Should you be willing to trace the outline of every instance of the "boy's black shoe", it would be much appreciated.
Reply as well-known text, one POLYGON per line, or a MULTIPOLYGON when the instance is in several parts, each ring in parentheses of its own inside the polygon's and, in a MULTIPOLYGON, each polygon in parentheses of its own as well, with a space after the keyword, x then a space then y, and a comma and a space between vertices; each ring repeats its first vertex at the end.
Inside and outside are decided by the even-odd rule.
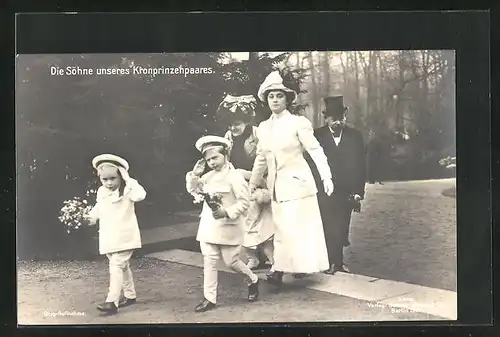
POLYGON ((136 304, 136 298, 130 299, 132 298, 128 298, 124 297, 119 303, 119 307, 126 307, 131 305, 136 304))
POLYGON ((116 306, 113 302, 105 302, 105 303, 98 305, 97 308, 100 311, 105 312, 109 314, 115 314, 118 312, 118 308, 116 306))
POLYGON ((204 299, 201 303, 196 306, 195 311, 196 312, 206 312, 206 311, 214 309, 216 306, 216 304, 211 302, 206 299, 204 299))
POLYGON ((283 273, 284 272, 274 271, 274 272, 267 274, 267 282, 273 285, 278 286, 282 285, 283 273))
POLYGON ((256 281, 258 282, 252 283, 248 286, 248 300, 251 302, 257 301, 259 298, 259 280, 256 281))

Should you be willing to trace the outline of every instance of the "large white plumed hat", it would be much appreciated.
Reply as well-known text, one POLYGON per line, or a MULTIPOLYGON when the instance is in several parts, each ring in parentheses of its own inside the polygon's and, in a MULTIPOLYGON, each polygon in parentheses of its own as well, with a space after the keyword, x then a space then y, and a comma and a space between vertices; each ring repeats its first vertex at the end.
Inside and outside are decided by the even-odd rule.
POLYGON ((295 91, 287 87, 283 83, 283 79, 278 71, 272 71, 266 78, 260 86, 258 92, 258 96, 261 101, 265 102, 266 98, 265 95, 267 91, 272 90, 282 90, 286 92, 293 93, 294 97, 292 101, 296 100, 297 94, 295 91))
POLYGON ((129 169, 129 163, 124 159, 116 155, 110 154, 102 154, 93 158, 92 163, 93 166, 96 170, 101 165, 105 163, 115 165, 113 166, 121 167, 128 171, 129 169))
POLYGON ((226 149, 228 149, 231 145, 231 143, 229 139, 222 137, 218 136, 214 136, 208 135, 210 136, 204 136, 197 140, 195 144, 195 146, 202 154, 205 152, 209 149, 217 147, 222 147, 226 149))

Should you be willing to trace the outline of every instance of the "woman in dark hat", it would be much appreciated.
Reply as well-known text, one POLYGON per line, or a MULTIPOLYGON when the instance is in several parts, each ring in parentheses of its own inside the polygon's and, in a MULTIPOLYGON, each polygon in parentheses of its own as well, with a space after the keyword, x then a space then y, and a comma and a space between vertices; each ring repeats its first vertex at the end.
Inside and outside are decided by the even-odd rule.
POLYGON ((228 94, 220 104, 216 113, 217 121, 229 129, 224 136, 231 141, 230 156, 230 162, 238 169, 242 169, 247 171, 251 171, 256 154, 257 143, 256 128, 253 124, 255 113, 256 101, 253 95, 235 96, 228 94))

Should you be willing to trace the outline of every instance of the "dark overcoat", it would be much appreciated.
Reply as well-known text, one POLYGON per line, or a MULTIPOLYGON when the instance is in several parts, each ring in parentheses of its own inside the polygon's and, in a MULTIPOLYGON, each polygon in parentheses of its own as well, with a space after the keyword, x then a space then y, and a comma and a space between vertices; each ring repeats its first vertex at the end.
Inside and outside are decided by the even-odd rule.
POLYGON ((349 202, 349 197, 354 194, 359 194, 363 199, 365 192, 366 168, 366 151, 362 135, 359 131, 349 126, 345 126, 342 133, 341 142, 336 146, 329 127, 326 125, 315 130, 314 134, 326 154, 331 171, 335 187, 335 191, 331 196, 327 196, 324 192, 320 178, 312 160, 306 155, 306 159, 311 167, 318 187, 318 199, 320 206, 325 234, 327 241, 333 238, 338 244, 349 245, 349 228, 353 204, 349 202))

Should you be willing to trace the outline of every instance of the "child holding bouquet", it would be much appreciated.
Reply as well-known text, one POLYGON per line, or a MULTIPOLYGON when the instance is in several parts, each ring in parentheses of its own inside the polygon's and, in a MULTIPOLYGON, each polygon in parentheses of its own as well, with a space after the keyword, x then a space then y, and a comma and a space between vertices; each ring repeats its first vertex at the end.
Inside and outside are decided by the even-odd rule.
POLYGON ((215 308, 217 295, 217 281, 218 273, 216 268, 218 259, 222 259, 226 265, 234 270, 247 276, 248 280, 248 301, 255 301, 259 298, 258 281, 258 276, 251 271, 240 259, 240 247, 243 242, 246 213, 249 203, 248 185, 243 177, 228 160, 228 149, 230 145, 230 141, 222 137, 212 136, 206 136, 199 139, 194 146, 204 155, 195 165, 194 169, 186 174, 186 185, 187 191, 195 196, 201 196, 205 199, 200 217, 200 222, 196 239, 200 242, 200 246, 204 261, 204 300, 195 308, 195 312, 204 312, 215 308), (207 165, 211 170, 203 175, 207 165))
POLYGON ((97 191, 97 199, 96 204, 86 217, 93 226, 99 221, 99 253, 107 256, 109 260, 110 283, 107 298, 103 304, 98 305, 98 310, 111 314, 117 313, 119 307, 127 306, 136 303, 136 294, 132 274, 130 268, 129 261, 135 249, 141 248, 141 236, 135 211, 134 204, 145 199, 146 191, 137 181, 129 176, 129 164, 125 159, 109 154, 103 154, 94 158, 92 163, 97 172, 102 184, 97 191), (123 288, 124 300, 120 301, 120 296, 123 288))

